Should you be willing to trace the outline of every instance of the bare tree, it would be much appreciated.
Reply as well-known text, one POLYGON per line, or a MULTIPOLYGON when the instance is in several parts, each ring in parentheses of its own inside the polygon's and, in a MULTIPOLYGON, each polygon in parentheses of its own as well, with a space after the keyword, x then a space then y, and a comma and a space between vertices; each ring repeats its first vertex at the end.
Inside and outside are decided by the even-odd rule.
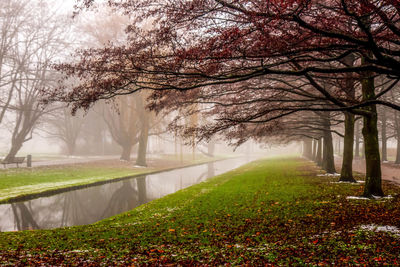
POLYGON ((22 28, 26 29, 28 17, 27 11, 24 7, 28 1, 24 0, 15 0, 11 1, 1 1, 0 6, 0 32, 1 36, 0 41, 0 123, 1 123, 11 102, 16 84, 17 80, 17 76, 21 69, 24 63, 24 56, 21 56, 19 61, 15 56, 15 47, 18 46, 20 33, 22 28))
POLYGON ((48 90, 56 85, 58 74, 51 67, 52 61, 60 57, 67 47, 64 39, 66 38, 66 25, 62 19, 55 13, 50 11, 50 7, 43 1, 32 1, 25 5, 26 23, 18 26, 16 35, 18 40, 12 50, 12 58, 16 63, 18 67, 15 71, 12 84, 11 91, 12 97, 8 105, 9 116, 14 116, 12 123, 11 147, 5 159, 10 160, 18 153, 24 142, 32 139, 33 133, 37 126, 41 117, 53 111, 55 107, 48 105, 41 104, 41 91, 48 90))
POLYGON ((135 97, 129 96, 127 97, 120 97, 116 100, 118 107, 114 109, 108 106, 104 106, 103 111, 103 117, 114 140, 121 146, 122 150, 121 159, 129 161, 130 160, 131 152, 133 146, 138 143, 139 139, 140 127, 139 123, 140 120, 137 111, 135 97))
POLYGON ((75 116, 72 116, 69 107, 63 107, 51 113, 46 116, 46 122, 52 129, 45 132, 50 136, 58 139, 62 141, 66 148, 68 155, 74 155, 76 151, 76 145, 86 118, 86 117, 81 114, 75 114, 75 116))

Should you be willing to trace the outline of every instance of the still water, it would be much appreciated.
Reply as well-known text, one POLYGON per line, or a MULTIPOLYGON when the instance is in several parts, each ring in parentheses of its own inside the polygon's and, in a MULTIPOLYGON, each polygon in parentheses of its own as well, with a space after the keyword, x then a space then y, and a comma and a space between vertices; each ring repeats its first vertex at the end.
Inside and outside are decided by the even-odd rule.
POLYGON ((252 160, 241 158, 237 158, 194 166, 153 174, 145 175, 119 181, 57 194, 52 196, 39 198, 23 202, 18 202, 0 205, 0 231, 14 231, 32 229, 47 229, 78 225, 90 224, 111 216, 125 212, 145 203, 175 192, 179 190, 201 182, 211 177, 228 171, 238 167, 252 160))

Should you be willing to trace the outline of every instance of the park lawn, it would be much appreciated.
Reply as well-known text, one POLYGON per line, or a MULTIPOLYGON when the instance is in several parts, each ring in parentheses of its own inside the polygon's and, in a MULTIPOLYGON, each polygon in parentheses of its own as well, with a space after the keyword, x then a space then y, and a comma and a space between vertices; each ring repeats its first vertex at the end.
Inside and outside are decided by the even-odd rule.
POLYGON ((311 162, 294 158, 280 159, 259 160, 157 200, 150 202, 132 210, 91 225, 49 230, 0 233, 0 263, 4 265, 30 264, 69 265, 132 265, 151 264, 216 265, 228 263, 234 264, 311 265, 398 265, 400 261, 400 233, 379 232, 363 229, 362 225, 400 226, 399 187, 384 183, 385 192, 393 195, 393 199, 377 200, 348 200, 347 196, 361 195, 362 185, 331 183, 338 178, 316 176, 318 170, 311 162))
POLYGON ((168 155, 155 159, 149 159, 149 168, 135 168, 133 163, 116 160, 101 160, 88 163, 84 163, 52 166, 29 168, 18 168, 0 169, 0 203, 6 203, 11 200, 22 199, 37 194, 49 192, 67 188, 88 185, 120 178, 138 175, 191 165, 204 163, 210 161, 221 159, 221 157, 211 158, 197 155, 196 159, 192 161, 192 157, 185 157, 185 160, 181 162, 179 158, 168 155))

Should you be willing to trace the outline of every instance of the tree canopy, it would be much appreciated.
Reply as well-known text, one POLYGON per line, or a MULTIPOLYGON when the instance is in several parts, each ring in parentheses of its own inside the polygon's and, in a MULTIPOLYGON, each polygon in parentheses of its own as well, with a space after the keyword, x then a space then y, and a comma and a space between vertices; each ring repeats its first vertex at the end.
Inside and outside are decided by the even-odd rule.
MULTIPOLYGON (((99 99, 107 99, 148 89, 152 90, 149 107, 155 110, 168 110, 180 108, 190 115, 202 110, 206 117, 204 125, 184 125, 185 135, 207 137, 222 131, 228 139, 239 139, 239 142, 253 136, 274 135, 277 130, 291 129, 291 116, 303 112, 345 112, 346 129, 354 128, 354 114, 362 116, 366 159, 366 173, 367 179, 364 196, 382 195, 376 104, 400 110, 398 99, 388 101, 384 96, 395 88, 400 78, 400 2, 393 0, 289 0, 173 0, 169 1, 147 0, 138 1, 122 0, 109 0, 108 5, 130 18, 126 28, 127 40, 124 44, 110 44, 102 48, 78 51, 74 61, 56 65, 57 69, 63 71, 66 79, 72 76, 80 78, 79 83, 72 88, 61 86, 50 94, 49 99, 63 100, 73 104, 73 109, 88 108, 99 99)), ((76 9, 90 8, 96 0, 82 0, 76 9)), ((321 116, 324 126, 324 133, 330 130, 329 114, 321 116)), ((353 139, 352 131, 348 131, 347 140, 353 139)), ((332 140, 330 136, 324 134, 324 140, 332 140)), ((345 155, 352 155, 352 151, 347 151, 345 155)))
MULTIPOLYGON (((291 1, 261 0, 231 1, 216 0, 174 1, 110 1, 109 5, 130 16, 131 22, 126 30, 130 40, 123 45, 81 51, 78 55, 79 59, 78 63, 64 64, 57 66, 68 75, 76 75, 82 78, 82 82, 65 96, 79 106, 87 107, 94 101, 101 98, 108 98, 121 94, 126 94, 138 89, 169 89, 184 90, 220 84, 237 83, 276 75, 309 76, 313 75, 324 76, 351 73, 356 78, 364 72, 387 75, 391 79, 397 80, 399 76, 400 35, 399 20, 399 1, 367 1, 363 0, 353 1, 338 0, 324 1, 295 0, 291 1), (354 64, 348 65, 343 59, 350 55, 357 55, 354 64)), ((332 103, 343 108, 347 105, 341 102, 337 96, 318 85, 317 90, 332 103)), ((95 1, 82 1, 81 4, 88 6, 95 1)), ((378 102, 396 108, 400 108, 392 103, 378 102)))

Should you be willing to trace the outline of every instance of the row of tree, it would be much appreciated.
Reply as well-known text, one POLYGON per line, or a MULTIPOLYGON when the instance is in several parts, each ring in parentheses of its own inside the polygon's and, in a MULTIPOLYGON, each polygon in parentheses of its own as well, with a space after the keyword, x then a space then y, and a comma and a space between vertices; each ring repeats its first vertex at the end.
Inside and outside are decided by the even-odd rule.
MULTIPOLYGON (((58 65, 57 69, 63 71, 66 77, 79 77, 80 82, 67 91, 62 86, 48 94, 49 99, 71 102, 75 108, 88 108, 98 100, 133 93, 139 90, 152 90, 149 100, 152 110, 169 112, 179 108, 181 114, 193 115, 200 112, 204 118, 203 123, 189 125, 179 118, 174 121, 174 128, 189 138, 196 136, 197 140, 207 138, 217 133, 223 133, 227 139, 240 143, 249 138, 277 140, 301 139, 305 136, 324 141, 322 152, 327 160, 325 168, 329 170, 334 167, 330 159, 333 149, 331 140, 333 128, 338 123, 337 113, 343 114, 345 126, 342 177, 351 180, 355 121, 357 116, 361 118, 366 170, 365 196, 382 195, 377 105, 400 111, 397 84, 400 78, 400 27, 400 5, 398 1, 388 0, 338 0, 320 1, 298 0, 287 1, 277 0, 207 0, 145 1, 109 0, 109 4, 117 11, 129 16, 129 24, 126 30, 127 37, 122 44, 109 44, 102 48, 80 51, 72 61, 58 65)), ((96 0, 80 1, 82 9, 91 7, 96 0)))

